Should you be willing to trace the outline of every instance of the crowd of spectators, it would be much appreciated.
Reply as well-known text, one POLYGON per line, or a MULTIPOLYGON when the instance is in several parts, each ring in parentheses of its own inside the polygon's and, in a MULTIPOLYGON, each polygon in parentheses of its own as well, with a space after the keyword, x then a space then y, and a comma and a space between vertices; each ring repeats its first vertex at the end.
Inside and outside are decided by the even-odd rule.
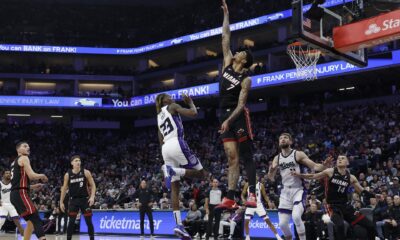
MULTIPOLYGON (((301 106, 294 109, 281 109, 277 111, 255 114, 252 119, 253 127, 255 131, 254 156, 261 181, 265 184, 270 201, 265 207, 275 210, 279 203, 280 181, 270 182, 266 177, 271 159, 277 153, 278 145, 277 136, 283 131, 292 133, 295 139, 293 148, 301 149, 312 159, 318 162, 324 159, 328 154, 344 153, 349 157, 351 170, 358 178, 361 184, 376 195, 376 199, 360 201, 356 193, 352 195, 354 208, 372 207, 376 213, 377 220, 384 221, 382 225, 388 227, 384 220, 392 216, 387 210, 392 198, 400 194, 400 187, 398 179, 400 175, 400 102, 390 104, 376 104, 324 109, 317 105, 309 106, 301 106)), ((160 170, 163 161, 161 155, 155 126, 127 131, 75 129, 64 125, 8 125, 0 125, 0 167, 6 169, 15 156, 15 141, 26 139, 31 145, 31 161, 35 171, 45 173, 49 178, 49 182, 42 191, 33 193, 33 200, 39 210, 49 210, 58 204, 62 177, 69 167, 69 158, 72 153, 81 153, 85 168, 90 170, 98 187, 96 195, 95 208, 108 209, 137 208, 137 203, 133 196, 142 179, 147 180, 156 197, 153 205, 154 209, 171 209, 169 194, 165 186, 160 170)), ((213 178, 220 180, 220 188, 225 190, 227 183, 227 163, 218 134, 218 123, 205 120, 185 123, 185 127, 190 130, 186 136, 189 145, 199 157, 204 165, 211 173, 210 179, 196 181, 184 180, 181 189, 181 207, 188 208, 190 202, 196 202, 199 208, 203 208, 206 189, 213 178)), ((322 199, 318 200, 318 183, 311 182, 306 185, 310 190, 308 205, 315 204, 318 210, 322 209, 322 199)), ((241 188, 246 180, 244 173, 240 178, 237 195, 241 188)))
MULTIPOLYGON (((22 1, 8 1, 0 11, 0 21, 4 24, 0 36, 0 42, 4 43, 43 44, 67 45, 73 46, 122 47, 136 47, 155 42, 185 35, 220 26, 222 19, 220 8, 220 1, 206 0, 189 1, 181 5, 159 6, 142 6, 132 5, 100 4, 42 3, 20 0, 22 1), (64 20, 71 19, 71 21, 64 20)), ((232 22, 245 20, 277 11, 290 8, 290 1, 255 1, 241 0, 230 2, 232 22)))

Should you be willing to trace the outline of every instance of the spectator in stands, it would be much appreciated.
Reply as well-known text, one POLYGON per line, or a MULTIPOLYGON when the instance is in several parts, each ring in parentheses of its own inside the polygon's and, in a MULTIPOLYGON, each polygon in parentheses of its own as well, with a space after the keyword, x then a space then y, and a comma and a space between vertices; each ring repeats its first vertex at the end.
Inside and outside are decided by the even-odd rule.
POLYGON ((241 207, 235 211, 231 213, 231 214, 227 220, 221 220, 219 223, 219 235, 218 239, 221 239, 225 237, 223 236, 224 230, 224 226, 229 226, 230 232, 229 230, 229 235, 228 239, 231 240, 233 239, 233 237, 235 230, 236 226, 240 225, 241 221, 242 221, 245 208, 241 207))
POLYGON ((385 223, 384 228, 384 232, 385 238, 390 239, 398 239, 400 236, 400 198, 398 195, 394 196, 394 204, 393 206, 389 208, 389 218, 385 223))
POLYGON ((192 201, 190 209, 187 213, 186 217, 182 222, 185 227, 189 227, 189 232, 191 236, 197 235, 198 234, 200 229, 199 222, 200 221, 202 216, 201 212, 197 209, 197 205, 193 202, 192 201))

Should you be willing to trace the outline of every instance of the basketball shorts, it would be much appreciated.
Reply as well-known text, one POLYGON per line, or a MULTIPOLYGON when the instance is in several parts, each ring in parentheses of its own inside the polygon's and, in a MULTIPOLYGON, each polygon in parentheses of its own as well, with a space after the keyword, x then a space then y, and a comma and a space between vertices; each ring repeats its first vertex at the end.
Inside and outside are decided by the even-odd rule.
POLYGON ((20 190, 15 190, 11 191, 10 197, 12 205, 14 206, 17 211, 18 214, 26 220, 27 220, 27 217, 38 211, 37 210, 29 196, 29 193, 27 189, 18 189, 20 190))
MULTIPOLYGON (((229 130, 222 134, 221 137, 223 142, 243 142, 247 140, 253 140, 253 136, 251 124, 250 117, 249 109, 245 107, 241 114, 229 125, 229 130)), ((228 109, 221 109, 221 113, 220 122, 222 124, 231 115, 235 108, 230 108, 228 109)))
MULTIPOLYGON (((192 152, 184 139, 178 138, 172 138, 165 142, 162 147, 162 154, 165 164, 174 167, 179 167, 189 169, 201 170, 203 167, 196 155, 192 152)), ((173 182, 181 180, 179 176, 173 176, 171 180, 173 182)))
POLYGON ((16 209, 15 208, 11 203, 2 203, 2 206, 0 206, 0 218, 10 216, 12 218, 19 218, 19 216, 16 209))
POLYGON ((264 207, 262 203, 257 203, 257 207, 255 208, 246 208, 245 215, 245 219, 248 220, 252 219, 255 213, 256 214, 259 216, 259 217, 265 219, 263 218, 268 217, 264 207))
POLYGON ((82 198, 74 198, 70 199, 69 204, 69 208, 68 215, 72 217, 76 217, 79 211, 80 209, 81 211, 81 212, 85 217, 90 216, 92 216, 92 210, 90 206, 89 207, 88 198, 86 197, 82 198))
POLYGON ((281 191, 279 200, 279 204, 278 208, 279 212, 291 214, 292 211, 294 206, 298 204, 303 204, 304 209, 305 208, 306 198, 306 191, 302 188, 292 188, 284 187, 281 191))

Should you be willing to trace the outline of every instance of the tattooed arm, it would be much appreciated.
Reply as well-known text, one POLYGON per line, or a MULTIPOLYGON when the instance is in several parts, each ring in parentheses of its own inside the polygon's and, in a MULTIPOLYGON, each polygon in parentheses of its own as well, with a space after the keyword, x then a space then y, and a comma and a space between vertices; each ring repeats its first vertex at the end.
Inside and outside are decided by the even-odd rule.
POLYGON ((247 77, 247 78, 243 80, 241 84, 242 88, 240 92, 238 103, 238 104, 228 119, 225 120, 221 126, 220 132, 221 134, 229 130, 229 126, 242 112, 246 104, 248 96, 251 86, 251 81, 250 77, 247 77))

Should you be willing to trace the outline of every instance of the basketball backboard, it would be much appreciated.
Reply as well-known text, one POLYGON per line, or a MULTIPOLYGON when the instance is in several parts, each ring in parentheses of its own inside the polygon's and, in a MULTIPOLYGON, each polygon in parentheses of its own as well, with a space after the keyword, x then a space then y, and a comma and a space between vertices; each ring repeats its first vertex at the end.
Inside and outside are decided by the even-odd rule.
POLYGON ((359 67, 365 67, 368 63, 366 49, 362 49, 349 52, 340 52, 335 49, 333 35, 333 28, 349 23, 353 18, 362 12, 363 6, 362 0, 337 0, 339 1, 343 1, 343 4, 333 8, 326 8, 324 4, 325 0, 316 0, 312 1, 312 4, 304 4, 304 0, 292 0, 292 11, 293 15, 292 22, 292 39, 308 45, 321 51, 322 55, 328 55, 334 58, 343 60, 359 67))

